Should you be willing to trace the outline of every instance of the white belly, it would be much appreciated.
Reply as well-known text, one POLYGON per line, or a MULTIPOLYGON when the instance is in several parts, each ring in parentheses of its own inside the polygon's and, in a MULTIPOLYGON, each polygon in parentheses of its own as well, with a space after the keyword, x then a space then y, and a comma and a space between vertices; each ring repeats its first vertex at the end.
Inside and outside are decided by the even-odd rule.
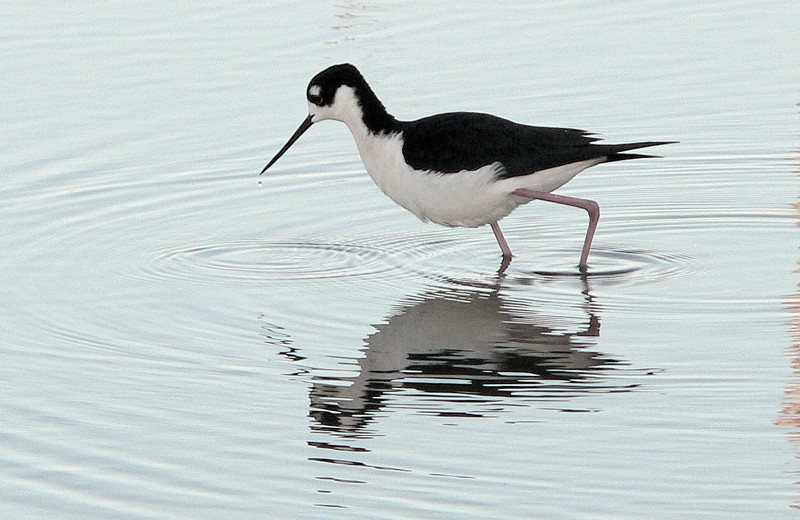
POLYGON ((573 178, 579 172, 604 160, 599 158, 540 171, 530 175, 497 180, 497 173, 503 166, 498 162, 476 170, 442 174, 414 170, 405 163, 402 152, 402 139, 400 133, 389 136, 376 136, 372 134, 359 137, 354 134, 361 157, 367 171, 379 188, 394 201, 423 220, 451 227, 475 227, 500 220, 530 199, 513 195, 513 191, 520 188, 549 192, 554 190, 573 178))

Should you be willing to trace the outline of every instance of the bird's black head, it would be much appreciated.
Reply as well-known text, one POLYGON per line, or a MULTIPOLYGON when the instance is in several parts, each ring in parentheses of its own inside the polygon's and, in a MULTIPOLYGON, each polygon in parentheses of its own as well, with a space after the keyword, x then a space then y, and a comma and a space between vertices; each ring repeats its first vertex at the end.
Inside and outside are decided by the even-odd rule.
POLYGON ((342 86, 348 86, 352 88, 357 92, 369 87, 361 74, 356 67, 348 63, 332 66, 320 72, 311 79, 307 88, 307 99, 310 103, 319 107, 328 106, 333 105, 337 91, 342 86))
POLYGON ((357 68, 351 64, 347 63, 332 66, 315 75, 309 83, 306 93, 309 104, 309 111, 314 122, 326 119, 340 120, 351 126, 361 121, 372 133, 388 133, 398 129, 397 121, 389 114, 357 68))

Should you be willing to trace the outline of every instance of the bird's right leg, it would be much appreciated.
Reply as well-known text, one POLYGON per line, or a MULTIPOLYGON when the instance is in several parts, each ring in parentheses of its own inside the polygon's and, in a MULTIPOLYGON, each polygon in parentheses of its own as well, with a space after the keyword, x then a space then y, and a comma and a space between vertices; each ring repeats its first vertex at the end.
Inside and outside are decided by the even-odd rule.
POLYGON ((504 237, 497 221, 491 223, 491 227, 494 234, 501 249, 504 258, 511 258, 512 254, 510 249, 504 237))
POLYGON ((584 272, 587 268, 587 261, 592 241, 599 217, 599 206, 595 201, 560 195, 523 188, 519 188, 513 192, 514 195, 523 196, 535 200, 542 200, 580 208, 587 211, 589 218, 589 224, 585 238, 579 265, 579 268, 584 272))

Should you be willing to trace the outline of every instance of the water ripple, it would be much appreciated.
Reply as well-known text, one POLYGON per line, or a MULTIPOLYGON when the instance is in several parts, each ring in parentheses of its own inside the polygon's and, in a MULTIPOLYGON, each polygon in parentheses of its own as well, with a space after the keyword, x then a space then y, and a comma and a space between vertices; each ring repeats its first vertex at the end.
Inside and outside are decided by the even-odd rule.
POLYGON ((359 243, 327 242, 322 240, 288 241, 241 240, 228 242, 200 242, 181 245, 155 251, 145 269, 151 274, 169 278, 188 278, 195 281, 210 280, 269 281, 280 280, 312 280, 365 278, 369 279, 394 277, 409 273, 402 267, 413 264, 414 258, 425 256, 429 247, 423 242, 410 247, 373 240, 370 244, 359 243))
POLYGON ((387 270, 387 266, 383 265, 381 251, 376 248, 331 243, 242 241, 227 243, 194 244, 161 252, 158 258, 160 265, 156 266, 162 274, 169 276, 188 276, 246 280, 305 279, 316 279, 373 275, 387 270))
POLYGON ((670 277, 692 274, 697 268, 692 257, 680 253, 637 250, 613 249, 593 249, 590 258, 590 265, 586 273, 571 265, 570 261, 574 262, 575 252, 571 250, 554 250, 538 255, 536 259, 537 266, 530 270, 523 268, 518 277, 524 279, 524 275, 548 278, 563 277, 586 277, 587 279, 630 283, 634 282, 639 283, 658 281, 670 277))

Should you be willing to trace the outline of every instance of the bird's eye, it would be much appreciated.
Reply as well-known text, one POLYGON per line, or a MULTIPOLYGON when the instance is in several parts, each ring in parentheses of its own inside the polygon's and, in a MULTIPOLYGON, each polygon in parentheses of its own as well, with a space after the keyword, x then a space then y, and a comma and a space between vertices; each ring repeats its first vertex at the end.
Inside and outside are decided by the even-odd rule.
POLYGON ((321 93, 321 89, 318 85, 314 85, 309 88, 307 96, 308 100, 312 103, 318 106, 322 105, 323 101, 321 93))

